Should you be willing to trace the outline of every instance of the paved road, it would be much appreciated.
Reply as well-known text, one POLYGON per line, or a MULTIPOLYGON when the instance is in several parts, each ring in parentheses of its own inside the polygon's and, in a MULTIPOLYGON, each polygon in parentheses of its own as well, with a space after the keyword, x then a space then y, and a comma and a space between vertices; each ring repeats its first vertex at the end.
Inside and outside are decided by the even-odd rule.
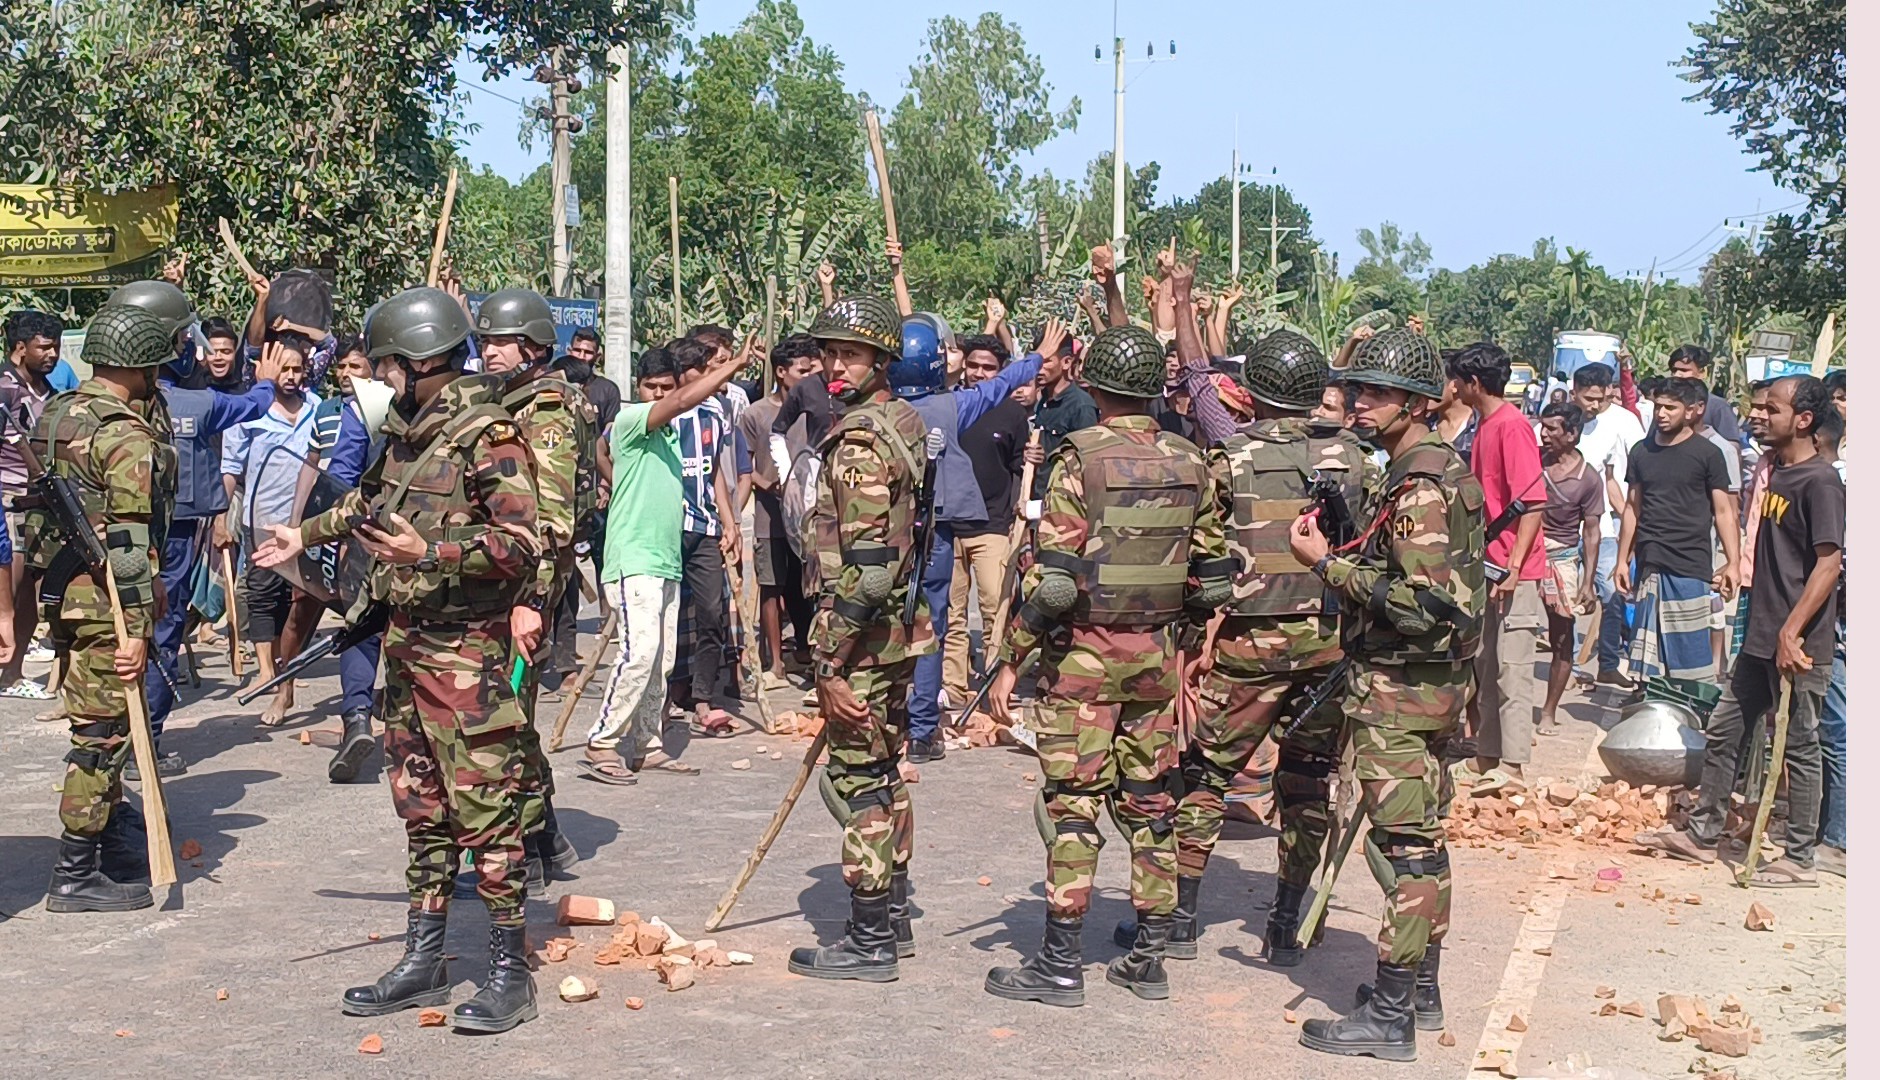
MULTIPOLYGON (((1776 935, 1742 931, 1744 898, 1715 871, 1675 932, 1665 933, 1663 904, 1626 907, 1548 876, 1549 866, 1608 855, 1519 848, 1458 850, 1456 909, 1443 980, 1454 1047, 1423 1036, 1416 1067, 1328 1059, 1296 1047, 1297 1019, 1343 1011, 1353 985, 1370 973, 1380 897, 1358 864, 1338 893, 1325 944, 1291 972, 1255 960, 1273 884, 1274 836, 1266 828, 1233 824, 1207 876, 1200 961, 1170 964, 1173 1000, 1148 1004, 1102 981, 1112 923, 1128 913, 1124 845, 1112 835, 1086 937, 1090 1003, 1080 1011, 1004 1002, 981 992, 984 970, 1033 950, 1042 927, 1041 851, 1030 813, 1033 764, 1017 750, 975 750, 927 767, 916 792, 918 952, 895 985, 832 984, 796 978, 783 969, 787 949, 840 934, 847 901, 835 867, 837 829, 813 797, 806 798, 717 942, 757 955, 755 967, 711 972, 690 990, 667 994, 643 968, 593 966, 592 947, 540 972, 542 1018, 507 1036, 472 1038, 418 1026, 415 1012, 377 1020, 342 1017, 334 1006, 343 987, 372 979, 395 959, 403 923, 402 834, 383 783, 333 787, 323 777, 329 749, 299 743, 300 731, 336 732, 334 671, 321 667, 302 698, 315 706, 282 729, 263 729, 232 701, 226 667, 208 666, 204 694, 179 713, 169 740, 191 760, 190 774, 166 785, 178 845, 193 838, 203 850, 158 909, 126 914, 48 916, 39 904, 53 855, 63 725, 34 723, 35 704, 0 700, 0 911, 0 980, 17 1006, 0 1014, 7 1075, 70 1075, 106 1062, 116 1076, 591 1075, 870 1077, 917 1072, 934 1077, 1176 1076, 1257 1070, 1298 1077, 1465 1076, 1492 1015, 1528 997, 1524 1074, 1579 1053, 1601 1064, 1635 1063, 1649 1075, 1682 1074, 1696 1049, 1657 1042, 1650 1020, 1598 1018, 1590 986, 1608 982, 1649 1005, 1661 991, 1738 992, 1771 1038, 1742 1069, 1741 1076, 1832 1075, 1844 1020, 1818 1006, 1844 994, 1840 885, 1771 900, 1784 922, 1776 935), (1536 973, 1534 905, 1557 893, 1558 930, 1536 973), (569 971, 600 982, 599 1000, 569 1005, 553 997, 553 983, 569 971), (355 1048, 371 1032, 383 1036, 384 1054, 367 1058, 355 1048)), ((583 862, 550 890, 604 896, 695 937, 786 787, 805 743, 755 734, 685 746, 701 777, 649 776, 628 790, 577 779, 566 751, 557 806, 583 862)), ((450 935, 460 1001, 481 975, 484 920, 479 904, 463 902, 450 935)), ((1575 773, 1592 741, 1597 710, 1581 702, 1566 736, 1542 741, 1540 772, 1575 773)), ((1706 873, 1628 857, 1640 881, 1696 878, 1706 873)), ((530 903, 537 940, 554 933, 552 902, 530 903)))

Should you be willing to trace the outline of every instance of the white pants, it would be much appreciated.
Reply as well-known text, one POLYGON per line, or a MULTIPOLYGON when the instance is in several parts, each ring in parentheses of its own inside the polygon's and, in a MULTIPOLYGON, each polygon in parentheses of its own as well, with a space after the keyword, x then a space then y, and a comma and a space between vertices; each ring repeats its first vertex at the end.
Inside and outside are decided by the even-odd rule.
POLYGON ((646 575, 635 575, 601 585, 606 598, 615 608, 619 648, 609 674, 600 714, 586 737, 587 744, 597 749, 615 749, 625 736, 628 757, 637 757, 659 746, 667 684, 674 665, 680 582, 646 575))

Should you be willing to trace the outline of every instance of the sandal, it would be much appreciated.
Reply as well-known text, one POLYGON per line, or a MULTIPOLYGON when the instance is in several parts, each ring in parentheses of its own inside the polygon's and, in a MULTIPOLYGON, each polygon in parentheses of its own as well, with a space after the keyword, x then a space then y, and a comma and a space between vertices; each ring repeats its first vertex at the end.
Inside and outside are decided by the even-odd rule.
POLYGON ((577 760, 577 766, 584 777, 601 783, 618 786, 631 786, 637 782, 637 778, 628 767, 617 755, 600 759, 584 756, 577 760))
POLYGON ((41 701, 50 700, 55 696, 39 683, 26 679, 21 679, 12 685, 0 690, 0 697, 41 701))
POLYGON ((1785 856, 1763 866, 1752 878, 1749 885, 1753 888, 1781 889, 1790 888, 1818 888, 1816 872, 1813 867, 1803 867, 1785 856))
POLYGON ((1489 770, 1470 788, 1470 797, 1484 797, 1497 794, 1518 794, 1527 791, 1527 785, 1523 780, 1498 767, 1489 770))
POLYGON ((629 763, 628 767, 636 773, 645 770, 650 770, 680 775, 693 776, 701 774, 700 768, 671 757, 662 750, 652 752, 629 763), (658 755, 656 760, 653 755, 658 755))
POLYGON ((1473 756, 1466 757, 1450 766, 1450 775, 1456 790, 1469 790, 1482 781, 1484 775, 1474 769, 1472 764, 1473 756))
POLYGON ((1632 840, 1633 844, 1650 851, 1660 852, 1673 858, 1702 865, 1709 865, 1717 860, 1716 848, 1702 845, 1681 828, 1667 827, 1663 829, 1637 833, 1632 840))
POLYGON ((1557 736, 1562 733, 1564 727, 1555 719, 1543 719, 1537 727, 1537 734, 1541 736, 1557 736))
POLYGON ((695 719, 689 723, 688 728, 692 736, 698 738, 729 738, 736 734, 735 727, 730 715, 721 710, 712 710, 708 715, 708 720, 702 723, 695 719))

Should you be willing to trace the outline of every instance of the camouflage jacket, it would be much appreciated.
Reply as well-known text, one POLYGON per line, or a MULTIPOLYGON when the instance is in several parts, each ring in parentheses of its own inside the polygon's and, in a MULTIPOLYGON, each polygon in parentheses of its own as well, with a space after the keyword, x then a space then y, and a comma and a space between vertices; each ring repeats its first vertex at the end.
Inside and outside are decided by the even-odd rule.
MULTIPOLYGON (((1382 472, 1354 436, 1341 429, 1329 437, 1323 427, 1302 416, 1255 422, 1214 447, 1208 455, 1228 526, 1228 546, 1242 562, 1235 585, 1236 601, 1258 594, 1275 576, 1261 570, 1262 556, 1246 550, 1242 536, 1253 518, 1287 530, 1305 506, 1305 487, 1313 471, 1343 479, 1349 513, 1355 518, 1381 500, 1382 472), (1283 472, 1282 482, 1299 487, 1297 500, 1255 500, 1252 493, 1261 488, 1249 472, 1283 472), (1304 456, 1310 471, 1302 473, 1293 463, 1304 456)), ((1235 613, 1231 603, 1215 636, 1215 663, 1225 674, 1252 677, 1267 673, 1314 669, 1335 663, 1342 657, 1338 604, 1320 602, 1304 614, 1252 615, 1235 613)), ((1324 593, 1330 591, 1288 556, 1284 559, 1324 593)))
MULTIPOLYGON (((174 449, 137 406, 122 401, 101 383, 88 380, 68 395, 56 397, 43 412, 31 438, 34 450, 50 472, 74 480, 89 522, 111 555, 126 619, 126 632, 133 638, 149 637, 154 629, 156 576, 163 528, 175 496, 176 462, 174 449)), ((36 505, 25 512, 18 543, 29 566, 44 571, 60 557, 77 558, 76 550, 69 551, 48 509, 36 505)), ((112 621, 108 591, 81 569, 66 588, 61 606, 46 613, 70 621, 112 621)))
POLYGON ((506 389, 503 403, 520 426, 529 450, 537 496, 538 523, 545 550, 537 570, 537 593, 546 599, 567 580, 566 575, 573 570, 575 541, 584 531, 586 514, 592 512, 591 496, 597 481, 595 412, 581 391, 555 376, 540 376, 506 389), (582 499, 583 488, 590 498, 582 499))
POLYGON ((370 513, 389 529, 389 516, 397 512, 431 543, 437 568, 420 571, 415 566, 375 563, 370 584, 373 597, 424 621, 455 622, 498 617, 534 595, 542 549, 528 449, 515 422, 501 407, 502 383, 493 376, 463 376, 449 383, 406 425, 395 413, 384 425, 388 436, 384 453, 335 507, 301 525, 302 541, 311 546, 347 535, 355 519, 370 513))
POLYGON ((925 426, 912 407, 884 391, 865 402, 852 405, 823 440, 816 502, 806 525, 818 564, 820 601, 810 634, 816 660, 848 668, 887 665, 931 652, 936 647, 924 595, 919 597, 913 627, 903 627, 900 615, 910 589, 919 589, 912 579, 914 522, 924 466, 918 458, 925 426), (870 605, 863 596, 863 577, 874 567, 886 567, 894 583, 885 602, 870 605))
POLYGON ((1359 555, 1331 558, 1325 567, 1325 581, 1340 592, 1358 625, 1349 634, 1355 656, 1371 663, 1458 662, 1472 659, 1478 651, 1485 603, 1483 489, 1456 452, 1433 432, 1390 461, 1381 502, 1359 519, 1371 523, 1371 532, 1359 555))
MULTIPOLYGON (((1180 685, 1174 662, 1179 622, 1158 626, 1060 624, 1041 633, 1016 618, 1010 626, 1001 659, 1013 664, 1036 648, 1041 649, 1039 687, 1059 696, 1104 702, 1171 700, 1180 685)), ((1084 472, 1075 443, 1065 440, 1052 452, 1038 531, 1039 559, 1053 552, 1063 560, 1084 559, 1090 531, 1084 472)), ((1222 559, 1227 555, 1220 498, 1214 479, 1204 469, 1200 471, 1204 485, 1188 544, 1188 560, 1222 559)), ((1147 415, 1113 417, 1102 424, 1133 442, 1153 445, 1161 434, 1157 422, 1147 415)), ((1025 574, 1023 589, 1028 596, 1036 590, 1045 566, 1036 562, 1025 574)), ((1173 453, 1190 452, 1200 465, 1200 452, 1184 440, 1164 436, 1173 453)))

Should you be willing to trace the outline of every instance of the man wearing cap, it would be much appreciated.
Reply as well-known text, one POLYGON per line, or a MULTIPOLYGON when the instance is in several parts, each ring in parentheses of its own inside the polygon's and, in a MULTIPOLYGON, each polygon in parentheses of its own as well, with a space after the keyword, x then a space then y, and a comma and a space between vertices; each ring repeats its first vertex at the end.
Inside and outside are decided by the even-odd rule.
POLYGON ((1020 661, 1035 649, 1041 653, 1033 724, 1042 771, 1040 827, 1047 845, 1046 926, 1041 951, 1021 966, 992 968, 984 987, 995 996, 1073 1007, 1084 1003, 1081 933, 1092 895, 1101 839, 1096 823, 1106 803, 1128 838, 1131 855, 1130 891, 1138 922, 1129 952, 1109 965, 1107 980, 1151 1001, 1170 996, 1163 960, 1177 903, 1175 824, 1180 777, 1174 702, 1181 683, 1175 660, 1181 623, 1203 624, 1232 593, 1233 563, 1227 556, 1215 484, 1199 448, 1162 430, 1147 409, 1164 385, 1163 347, 1150 331, 1131 326, 1106 329, 1090 345, 1083 370, 1099 413, 1098 425, 1069 432, 1051 455, 1035 563, 1025 574, 1022 603, 1008 634, 987 700, 996 718, 1007 724, 1020 661))
POLYGON ((176 483, 176 452, 146 416, 158 393, 157 368, 173 355, 172 336, 156 314, 121 303, 101 308, 90 325, 82 356, 94 373, 71 394, 54 399, 35 425, 31 449, 51 474, 69 479, 77 490, 88 522, 101 536, 123 611, 125 635, 117 635, 108 584, 94 579, 76 544, 67 542, 47 506, 37 505, 25 512, 21 542, 28 564, 41 575, 40 593, 53 641, 69 659, 61 692, 73 735, 60 796, 61 839, 46 905, 53 912, 124 911, 152 905, 141 818, 127 811, 120 776, 131 749, 128 694, 141 692, 152 633, 163 604, 157 568, 176 483))
POLYGON ((459 303, 441 290, 421 286, 387 299, 368 320, 368 354, 394 393, 385 454, 335 507, 295 527, 277 526, 254 554, 258 566, 279 566, 305 549, 352 533, 373 557, 371 596, 391 609, 382 647, 384 683, 378 700, 394 803, 407 831, 409 908, 405 955, 378 982, 345 991, 342 1012, 370 1016, 447 1003, 452 992, 443 943, 457 851, 471 851, 490 925, 489 974, 480 991, 451 1014, 460 1031, 500 1032, 536 1017, 524 921, 525 861, 518 797, 527 718, 508 675, 515 660, 509 614, 536 594, 541 546, 529 448, 502 403, 503 383, 497 376, 464 374, 471 324, 459 303))
POLYGON ((1365 843, 1387 863, 1392 883, 1379 936, 1376 983, 1359 989, 1357 1008, 1342 1019, 1305 1021, 1301 1044, 1325 1052, 1402 1061, 1416 1060, 1415 1030, 1443 1027, 1437 968, 1440 943, 1447 930, 1452 880, 1443 824, 1451 794, 1438 749, 1452 735, 1468 698, 1485 603, 1483 491, 1461 456, 1430 428, 1446 384, 1445 369, 1428 339, 1406 328, 1392 328, 1364 340, 1343 377, 1355 395, 1353 433, 1389 454, 1381 501, 1359 515, 1361 545, 1353 552, 1334 551, 1313 514, 1301 515, 1291 528, 1291 552, 1333 591, 1352 626, 1347 634, 1354 661, 1345 702, 1362 808, 1371 825, 1365 843))

